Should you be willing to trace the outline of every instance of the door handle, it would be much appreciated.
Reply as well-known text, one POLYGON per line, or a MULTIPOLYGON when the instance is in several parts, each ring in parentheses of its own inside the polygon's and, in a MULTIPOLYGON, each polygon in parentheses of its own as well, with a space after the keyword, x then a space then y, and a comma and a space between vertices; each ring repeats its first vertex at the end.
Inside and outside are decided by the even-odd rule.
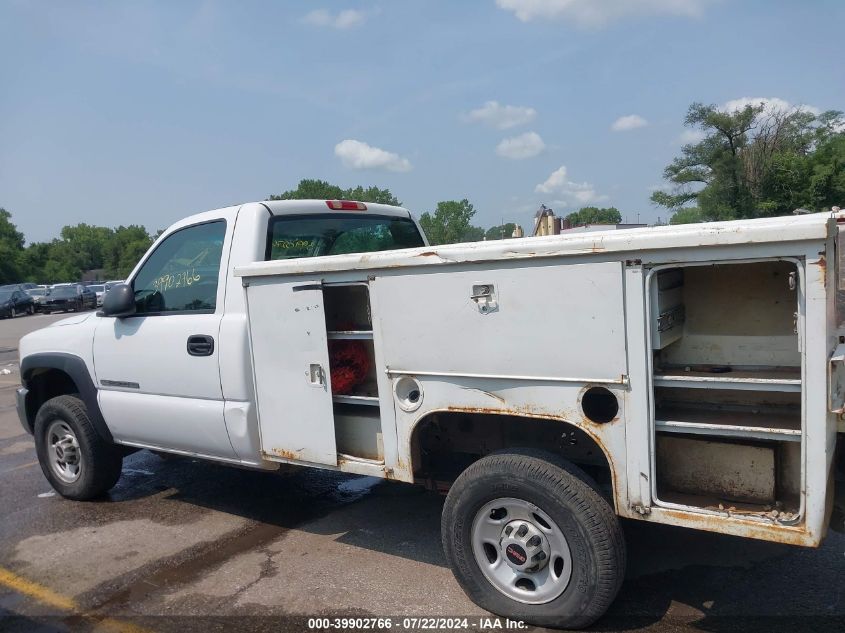
POLYGON ((188 337, 187 344, 187 351, 189 355, 196 356, 209 356, 213 354, 214 350, 214 340, 212 336, 206 335, 192 335, 188 337))

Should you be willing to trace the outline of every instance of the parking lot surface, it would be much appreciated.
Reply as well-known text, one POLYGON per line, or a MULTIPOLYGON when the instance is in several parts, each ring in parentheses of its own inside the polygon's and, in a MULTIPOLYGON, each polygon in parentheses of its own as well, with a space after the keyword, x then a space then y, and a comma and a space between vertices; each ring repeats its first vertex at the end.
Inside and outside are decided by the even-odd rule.
MULTIPOLYGON (((37 463, 32 438, 20 427, 14 408, 14 390, 18 385, 17 349, 20 336, 63 317, 38 315, 0 321, 0 631, 115 630, 126 631, 303 630, 312 616, 468 616, 474 618, 485 615, 464 596, 445 563, 440 546, 439 516, 443 498, 411 486, 309 469, 282 474, 241 470, 183 458, 166 459, 142 450, 125 459, 122 480, 106 499, 85 503, 66 501, 52 492, 37 463)), ((833 531, 821 549, 811 550, 661 526, 624 522, 630 560, 627 579, 613 608, 594 629, 671 631, 687 628, 709 631, 764 630, 842 630, 845 626, 845 537, 833 531)))

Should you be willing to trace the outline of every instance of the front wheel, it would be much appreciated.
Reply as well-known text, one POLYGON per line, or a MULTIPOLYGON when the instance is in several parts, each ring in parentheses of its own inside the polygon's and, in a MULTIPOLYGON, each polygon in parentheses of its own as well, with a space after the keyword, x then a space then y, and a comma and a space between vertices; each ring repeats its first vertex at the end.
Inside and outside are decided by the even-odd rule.
POLYGON ((122 465, 122 453, 118 447, 105 441, 97 432, 90 420, 84 403, 77 396, 63 395, 49 400, 42 405, 37 414, 34 427, 34 436, 37 454, 42 471, 54 489, 64 497, 76 500, 88 500, 99 496, 112 488, 120 477, 122 465))
POLYGON ((499 615, 523 620, 531 624, 561 628, 583 628, 602 616, 615 598, 624 577, 626 552, 622 531, 613 510, 586 475, 578 468, 554 455, 526 449, 492 454, 474 463, 461 474, 450 489, 444 507, 441 526, 444 551, 458 582, 470 599, 483 608, 499 615))
POLYGON ((13 306, 10 311, 10 316, 11 318, 15 318, 17 313, 16 314, 16 310, 13 306))

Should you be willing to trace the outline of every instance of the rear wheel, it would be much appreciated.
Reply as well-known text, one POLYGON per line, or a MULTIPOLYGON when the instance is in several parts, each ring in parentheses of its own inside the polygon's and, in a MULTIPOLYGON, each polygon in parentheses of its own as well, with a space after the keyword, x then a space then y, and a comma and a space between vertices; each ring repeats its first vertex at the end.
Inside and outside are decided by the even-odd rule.
POLYGON ((97 497, 112 488, 120 477, 122 465, 122 453, 118 447, 102 439, 89 419, 84 403, 77 396, 63 395, 49 400, 42 405, 36 417, 34 432, 37 454, 43 473, 55 490, 64 497, 77 500, 87 500, 97 497))
POLYGON ((444 551, 458 582, 470 598, 481 607, 499 615, 521 619, 531 624, 564 628, 579 628, 587 626, 603 615, 616 596, 624 576, 625 562, 625 544, 618 520, 609 504, 597 491, 595 484, 578 468, 554 455, 532 450, 516 451, 491 454, 474 463, 461 474, 450 489, 444 507, 441 526, 444 551))
POLYGON ((33 315, 35 311, 34 306, 35 305, 30 304, 27 311, 29 315, 33 315))

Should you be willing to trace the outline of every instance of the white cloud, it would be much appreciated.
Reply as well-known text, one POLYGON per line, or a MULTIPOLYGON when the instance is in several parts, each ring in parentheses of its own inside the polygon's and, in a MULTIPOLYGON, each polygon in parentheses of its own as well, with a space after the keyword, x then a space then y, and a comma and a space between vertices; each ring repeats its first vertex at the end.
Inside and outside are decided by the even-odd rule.
POLYGON ((512 11, 520 21, 526 22, 537 19, 545 20, 556 19, 571 21, 582 27, 596 27, 601 26, 612 20, 628 16, 655 15, 667 14, 688 17, 697 17, 701 15, 705 6, 713 0, 496 0, 497 5, 504 10, 512 11))
POLYGON ((545 148, 545 144, 540 136, 535 132, 528 132, 517 136, 504 139, 498 145, 495 152, 501 157, 517 160, 527 159, 539 155, 545 148))
POLYGON ((501 130, 507 129, 531 122, 536 116, 536 109, 525 106, 502 105, 495 100, 488 101, 481 107, 471 111, 466 115, 466 119, 471 122, 479 122, 501 130))
POLYGON ((313 26, 334 28, 340 30, 349 29, 363 24, 365 20, 365 16, 363 12, 356 10, 349 9, 340 11, 335 14, 325 9, 314 9, 302 18, 302 22, 313 26))
POLYGON ((535 187, 535 193, 558 196, 563 200, 570 200, 579 205, 585 205, 606 200, 608 196, 597 193, 593 185, 587 182, 577 183, 569 180, 566 166, 562 166, 550 174, 546 180, 535 187))
POLYGON ((364 142, 352 139, 345 139, 337 144, 334 149, 335 155, 340 158, 345 167, 356 169, 382 169, 395 172, 409 172, 412 168, 410 161, 396 154, 370 145, 364 142))
POLYGON ((704 139, 706 135, 704 131, 696 129, 686 129, 678 136, 677 142, 683 145, 697 143, 704 139))
POLYGON ((636 114, 632 114, 620 117, 612 124, 611 129, 614 131, 627 131, 647 126, 648 124, 646 119, 636 114))
POLYGON ((756 106, 763 105, 762 116, 770 116, 774 114, 789 112, 793 110, 799 110, 811 113, 817 115, 821 113, 820 109, 814 106, 804 104, 794 105, 783 99, 776 97, 740 97, 740 98, 728 101, 721 108, 729 112, 735 112, 743 109, 747 106, 756 106))

